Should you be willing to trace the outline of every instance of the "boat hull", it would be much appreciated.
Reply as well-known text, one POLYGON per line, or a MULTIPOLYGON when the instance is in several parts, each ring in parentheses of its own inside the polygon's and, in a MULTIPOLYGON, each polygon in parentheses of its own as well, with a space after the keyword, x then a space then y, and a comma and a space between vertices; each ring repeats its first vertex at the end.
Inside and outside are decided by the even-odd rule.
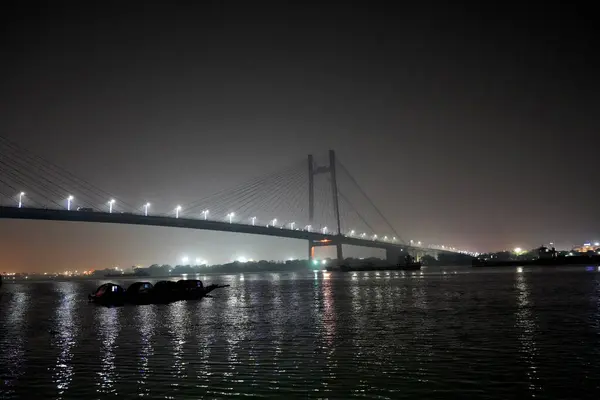
POLYGON ((179 301, 196 300, 200 300, 214 290, 220 288, 227 287, 230 285, 217 285, 215 284, 204 287, 200 281, 196 284, 183 283, 167 281, 162 281, 153 286, 146 282, 137 282, 133 284, 126 290, 117 285, 111 283, 100 286, 95 293, 88 295, 89 302, 104 306, 122 306, 127 304, 134 305, 163 304, 167 304, 179 301))
POLYGON ((392 266, 373 266, 369 265, 359 266, 344 266, 344 265, 337 267, 328 267, 326 271, 333 272, 338 271, 343 272, 366 271, 387 271, 391 270, 402 271, 417 271, 421 269, 421 263, 410 263, 408 264, 404 264, 392 266))

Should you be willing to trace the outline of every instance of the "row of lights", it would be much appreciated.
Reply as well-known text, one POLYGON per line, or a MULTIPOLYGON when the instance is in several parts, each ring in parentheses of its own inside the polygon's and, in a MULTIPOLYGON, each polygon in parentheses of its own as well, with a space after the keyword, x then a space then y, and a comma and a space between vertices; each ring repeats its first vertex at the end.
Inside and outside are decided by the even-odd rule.
MULTIPOLYGON (((74 200, 74 196, 70 195, 67 198, 67 210, 71 210, 72 201, 74 200)), ((277 227, 277 218, 273 218, 265 227, 277 227)), ((112 199, 108 201, 109 213, 113 213, 113 207, 116 201, 112 199)), ((19 198, 18 207, 22 209, 24 192, 19 192, 19 198)), ((177 205, 175 209, 175 218, 179 218, 182 207, 181 205, 177 205)), ((144 211, 144 215, 148 217, 148 212, 151 204, 149 202, 143 205, 144 211)), ((235 216, 235 212, 231 212, 226 215, 229 223, 233 223, 233 219, 235 216)), ((209 211, 208 209, 201 211, 204 220, 208 220, 209 211)), ((250 217, 251 226, 255 226, 257 217, 250 217)), ((289 225, 291 230, 300 230, 295 228, 296 223, 292 221, 289 225)), ((311 233, 312 229, 312 225, 306 225, 303 229, 311 233)), ((323 234, 328 234, 329 232, 327 227, 323 227, 320 232, 323 234)), ((355 230, 351 230, 346 236, 351 237, 355 236, 356 234, 355 230)), ((367 239, 367 234, 363 233, 358 236, 362 239, 367 239)), ((378 235, 375 234, 370 238, 375 241, 378 239, 378 235)), ((383 236, 382 241, 389 241, 388 236, 383 236)), ((396 237, 392 237, 390 241, 396 242, 396 237)), ((422 242, 419 241, 415 243, 420 246, 422 242)), ((416 242, 410 240, 411 246, 416 242)), ((281 229, 285 228, 281 225, 281 229)))
MULTIPOLYGON (((74 196, 71 195, 67 197, 67 210, 70 211, 74 196)), ((108 201, 109 213, 112 213, 116 200, 112 199, 108 201)), ((175 207, 175 217, 178 218, 182 209, 181 204, 175 207)), ((230 223, 233 223, 233 219, 235 216, 235 212, 231 212, 226 215, 230 223)), ((19 195, 19 200, 18 207, 22 209, 22 198, 26 194, 22 191, 19 195)), ((144 215, 148 217, 148 211, 151 204, 147 202, 144 206, 144 215)), ((204 210, 200 213, 205 221, 208 218, 209 210, 204 210)), ((269 227, 272 226, 276 228, 277 218, 275 218, 265 227, 269 227)), ((250 218, 252 226, 255 226, 257 217, 252 217, 250 218)), ((296 222, 289 223, 291 231, 295 229, 296 222)), ((312 225, 306 225, 304 229, 311 233, 312 225)), ((328 227, 323 227, 321 231, 324 235, 328 233, 328 227)), ((351 230, 349 236, 353 236, 355 231, 351 230)), ((363 233, 360 238, 365 238, 367 234, 363 233)), ((377 238, 377 234, 372 237, 375 241, 377 238)), ((387 239, 386 235, 383 240, 387 239)), ((393 240, 396 240, 394 236, 393 240)))

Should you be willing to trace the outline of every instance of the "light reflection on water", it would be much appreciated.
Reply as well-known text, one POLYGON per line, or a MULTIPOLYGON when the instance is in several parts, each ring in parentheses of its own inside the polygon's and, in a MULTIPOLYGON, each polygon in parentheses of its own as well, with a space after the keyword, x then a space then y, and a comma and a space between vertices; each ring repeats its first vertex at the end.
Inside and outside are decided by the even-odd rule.
POLYGON ((538 380, 538 368, 536 360, 538 351, 536 343, 537 330, 538 330, 536 321, 532 311, 533 307, 530 297, 530 290, 527 281, 527 274, 523 273, 523 269, 520 267, 515 275, 516 282, 515 284, 518 308, 516 315, 516 325, 519 330, 520 351, 527 367, 525 372, 529 382, 529 387, 533 398, 541 390, 538 380))
POLYGON ((583 270, 515 273, 516 269, 466 273, 449 269, 414 274, 401 272, 318 273, 222 275, 202 276, 209 283, 230 283, 232 287, 214 292, 214 297, 200 301, 110 309, 87 304, 86 296, 99 282, 53 282, 4 285, 0 292, 0 379, 0 398, 29 398, 33 392, 45 398, 104 398, 109 396, 163 398, 216 398, 254 395, 278 398, 457 398, 505 399, 510 398, 598 398, 600 365, 597 361, 600 345, 600 273, 583 270))
POLYGON ((55 319, 57 323, 53 344, 59 348, 59 354, 54 369, 54 379, 58 392, 57 398, 62 398, 65 393, 68 389, 73 377, 74 369, 72 364, 73 350, 77 343, 77 326, 74 321, 74 315, 76 315, 75 306, 78 300, 77 295, 76 284, 72 282, 64 282, 59 284, 58 294, 60 297, 60 302, 56 310, 56 314, 55 319))
POLYGON ((115 364, 116 352, 119 345, 118 341, 120 325, 119 318, 123 308, 114 308, 96 307, 93 311, 96 311, 98 333, 97 333, 100 344, 100 352, 99 356, 100 366, 100 371, 97 372, 97 392, 103 394, 109 394, 118 395, 115 385, 118 379, 119 372, 115 364))
POLYGON ((168 305, 169 311, 169 324, 171 341, 172 345, 173 363, 172 370, 173 386, 178 386, 180 381, 186 377, 186 362, 184 358, 184 353, 183 349, 186 341, 186 335, 188 327, 186 304, 185 302, 177 302, 172 304, 168 305))
POLYGON ((0 361, 0 377, 2 380, 0 388, 0 393, 1 397, 11 398, 15 395, 14 387, 23 373, 26 365, 25 350, 26 338, 24 333, 27 329, 25 320, 25 316, 30 304, 30 297, 29 288, 21 284, 20 291, 9 295, 2 295, 2 307, 0 310, 0 345, 2 353, 2 358, 0 361))
POLYGON ((151 379, 152 371, 149 365, 149 360, 154 356, 153 340, 156 317, 154 307, 147 305, 137 307, 136 320, 140 338, 140 346, 138 358, 138 369, 139 376, 137 381, 138 385, 138 392, 139 396, 149 396, 150 394, 149 386, 147 386, 148 380, 151 379))

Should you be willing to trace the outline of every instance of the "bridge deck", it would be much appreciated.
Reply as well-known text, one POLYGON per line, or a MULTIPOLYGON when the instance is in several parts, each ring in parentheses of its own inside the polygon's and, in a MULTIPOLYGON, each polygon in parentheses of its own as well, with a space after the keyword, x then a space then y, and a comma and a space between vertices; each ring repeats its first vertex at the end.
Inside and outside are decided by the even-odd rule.
POLYGON ((333 244, 338 242, 348 245, 385 249, 401 249, 430 250, 422 248, 408 246, 404 244, 370 240, 345 236, 331 235, 301 230, 295 230, 218 221, 160 216, 149 216, 134 214, 61 210, 55 209, 27 208, 7 207, 2 206, 0 210, 0 218, 36 220, 123 224, 170 227, 242 233, 315 241, 331 240, 333 244))

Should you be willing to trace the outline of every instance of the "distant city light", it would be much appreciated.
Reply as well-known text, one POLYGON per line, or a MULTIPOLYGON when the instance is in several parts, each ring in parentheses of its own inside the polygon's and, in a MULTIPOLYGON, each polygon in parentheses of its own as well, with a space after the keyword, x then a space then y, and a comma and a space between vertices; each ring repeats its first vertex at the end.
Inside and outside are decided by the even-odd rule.
POLYGON ((595 241, 594 246, 600 246, 600 242, 596 242, 595 241))
POLYGON ((182 208, 180 205, 177 205, 176 209, 175 207, 176 214, 176 218, 179 218, 179 214, 182 208))
POLYGON ((519 255, 523 252, 522 248, 518 247, 517 247, 515 248, 514 249, 514 253, 518 255, 519 255))
POLYGON ((24 195, 25 197, 25 193, 24 192, 20 192, 19 195, 18 208, 22 208, 22 199, 24 195))
POLYGON ((187 256, 183 256, 182 259, 183 264, 186 265, 189 263, 189 257, 187 256))
POLYGON ((327 260, 322 260, 322 265, 326 265, 327 264, 327 260))

